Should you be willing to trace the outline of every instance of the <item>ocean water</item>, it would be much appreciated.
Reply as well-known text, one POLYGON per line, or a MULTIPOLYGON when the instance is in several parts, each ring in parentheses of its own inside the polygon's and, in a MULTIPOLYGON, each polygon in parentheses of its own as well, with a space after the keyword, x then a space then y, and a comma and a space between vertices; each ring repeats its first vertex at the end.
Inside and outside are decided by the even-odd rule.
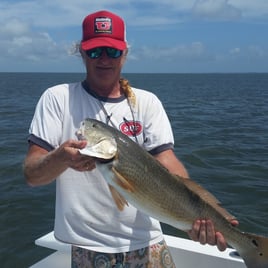
MULTIPOLYGON (((161 100, 168 114, 173 128, 175 139, 175 153, 180 158, 187 168, 192 178, 213 193, 231 213, 237 217, 243 230, 268 236, 268 120, 268 74, 125 74, 132 85, 149 90, 157 94, 161 100)), ((22 164, 27 148, 27 141, 28 129, 37 101, 44 90, 48 87, 60 83, 78 81, 84 79, 84 74, 55 73, 0 73, 0 152, 0 258, 1 267, 28 267, 52 251, 35 246, 33 240, 53 230, 55 190, 54 183, 47 186, 32 188, 26 185, 22 172, 22 164)), ((178 231, 163 224, 164 233, 176 235, 182 235, 178 231)))

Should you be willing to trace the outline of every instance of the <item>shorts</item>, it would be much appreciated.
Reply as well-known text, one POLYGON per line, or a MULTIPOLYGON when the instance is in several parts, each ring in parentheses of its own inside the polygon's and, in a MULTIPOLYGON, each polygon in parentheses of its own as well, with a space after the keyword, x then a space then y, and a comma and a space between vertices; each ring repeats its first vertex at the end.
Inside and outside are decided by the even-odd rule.
POLYGON ((164 240, 156 244, 140 249, 128 252, 118 253, 105 253, 97 252, 75 246, 72 246, 72 268, 176 268, 169 250, 164 240))

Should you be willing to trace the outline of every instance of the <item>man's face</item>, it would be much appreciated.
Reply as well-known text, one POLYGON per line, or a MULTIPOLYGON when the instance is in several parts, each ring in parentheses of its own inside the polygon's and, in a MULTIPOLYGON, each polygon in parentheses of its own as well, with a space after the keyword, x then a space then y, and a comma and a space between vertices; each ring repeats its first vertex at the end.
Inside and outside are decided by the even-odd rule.
POLYGON ((86 51, 82 51, 87 71, 87 77, 92 87, 101 88, 106 88, 114 84, 120 80, 121 70, 124 64, 125 60, 126 51, 122 51, 119 56, 115 58, 110 57, 117 54, 113 53, 109 56, 109 52, 105 48, 98 51, 96 58, 91 58, 90 55, 96 55, 96 53, 86 53, 86 51))

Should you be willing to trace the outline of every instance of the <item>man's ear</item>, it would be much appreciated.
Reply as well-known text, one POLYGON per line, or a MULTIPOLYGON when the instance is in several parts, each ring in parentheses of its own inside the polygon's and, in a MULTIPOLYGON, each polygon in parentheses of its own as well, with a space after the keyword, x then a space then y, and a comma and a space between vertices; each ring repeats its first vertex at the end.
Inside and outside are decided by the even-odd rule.
POLYGON ((126 57, 128 53, 128 48, 126 48, 123 53, 124 53, 125 58, 126 57))

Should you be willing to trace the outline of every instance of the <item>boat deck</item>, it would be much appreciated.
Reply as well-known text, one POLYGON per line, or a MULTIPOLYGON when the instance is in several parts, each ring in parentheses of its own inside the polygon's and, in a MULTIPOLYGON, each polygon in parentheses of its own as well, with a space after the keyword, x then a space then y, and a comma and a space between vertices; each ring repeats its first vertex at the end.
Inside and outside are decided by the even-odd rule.
MULTIPOLYGON (((194 267, 203 268, 246 268, 246 267, 242 259, 238 256, 234 250, 229 248, 223 252, 219 252, 215 246, 211 246, 207 245, 204 246, 190 240, 172 236, 165 235, 165 239, 171 251, 174 260, 178 268, 180 267, 187 268, 196 268, 194 267)), ((63 243, 56 240, 52 231, 46 235, 40 238, 35 241, 36 245, 56 250, 56 252, 43 259, 29 268, 71 268, 71 245, 63 243)))

